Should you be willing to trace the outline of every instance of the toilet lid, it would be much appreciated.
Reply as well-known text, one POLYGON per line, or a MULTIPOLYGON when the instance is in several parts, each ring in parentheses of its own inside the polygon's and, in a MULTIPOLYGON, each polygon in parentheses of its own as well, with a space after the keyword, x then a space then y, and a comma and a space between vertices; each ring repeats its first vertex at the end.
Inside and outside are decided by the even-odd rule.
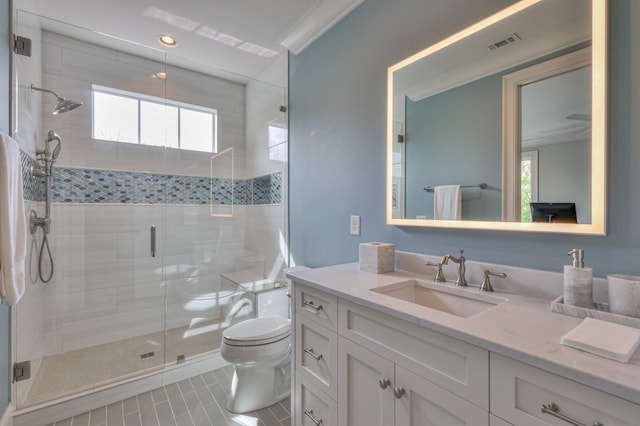
POLYGON ((243 321, 230 327, 223 331, 223 339, 230 342, 254 342, 268 340, 277 340, 290 334, 291 332, 291 320, 277 316, 267 316, 243 321))

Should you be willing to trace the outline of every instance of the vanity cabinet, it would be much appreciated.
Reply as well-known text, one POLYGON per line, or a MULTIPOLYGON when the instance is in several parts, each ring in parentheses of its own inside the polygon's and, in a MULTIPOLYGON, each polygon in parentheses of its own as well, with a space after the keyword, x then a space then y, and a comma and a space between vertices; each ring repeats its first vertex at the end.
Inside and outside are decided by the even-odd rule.
POLYGON ((495 353, 423 326, 417 320, 396 318, 371 307, 332 294, 295 283, 295 332, 293 337, 295 358, 294 424, 309 426, 416 426, 421 425, 560 426, 566 424, 640 426, 640 405, 573 381, 536 367, 495 353))
POLYGON ((392 317, 307 286, 295 284, 295 331, 294 338, 295 376, 294 425, 389 426, 402 426, 432 424, 488 426, 488 352, 480 348, 392 317))
POLYGON ((491 353, 491 377, 490 381, 491 403, 491 413, 515 425, 522 426, 541 426, 571 424, 571 419, 575 424, 596 425, 636 426, 640 424, 640 406, 587 386, 572 381, 535 367, 497 354, 491 353))

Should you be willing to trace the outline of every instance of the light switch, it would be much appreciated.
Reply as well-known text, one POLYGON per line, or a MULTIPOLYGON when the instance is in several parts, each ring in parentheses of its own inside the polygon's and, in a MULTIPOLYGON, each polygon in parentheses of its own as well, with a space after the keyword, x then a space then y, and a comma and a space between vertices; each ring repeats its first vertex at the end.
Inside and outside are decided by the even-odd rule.
POLYGON ((360 234, 360 223, 361 219, 360 216, 356 215, 351 215, 350 218, 350 234, 352 235, 359 236, 360 234))

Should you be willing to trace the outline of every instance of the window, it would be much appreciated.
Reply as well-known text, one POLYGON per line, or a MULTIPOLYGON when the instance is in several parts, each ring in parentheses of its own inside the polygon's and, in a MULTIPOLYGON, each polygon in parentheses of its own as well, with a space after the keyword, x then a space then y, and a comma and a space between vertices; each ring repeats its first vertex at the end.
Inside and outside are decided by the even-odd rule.
POLYGON ((93 93, 93 138, 111 141, 207 152, 217 152, 217 113, 215 109, 186 104, 95 85, 92 89, 93 93))

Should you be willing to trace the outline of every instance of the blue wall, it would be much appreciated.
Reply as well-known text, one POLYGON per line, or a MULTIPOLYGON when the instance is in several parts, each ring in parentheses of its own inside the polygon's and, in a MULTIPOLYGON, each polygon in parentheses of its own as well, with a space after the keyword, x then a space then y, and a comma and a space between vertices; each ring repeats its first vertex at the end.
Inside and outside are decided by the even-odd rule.
POLYGON ((609 273, 640 273, 640 168, 636 164, 640 159, 640 80, 633 77, 640 74, 640 3, 634 0, 616 0, 611 2, 610 49, 610 98, 608 235, 604 237, 452 230, 386 226, 385 195, 386 73, 387 67, 504 6, 509 2, 494 0, 427 2, 416 0, 368 0, 299 55, 290 57, 290 242, 293 259, 298 263, 313 267, 357 261, 359 242, 372 241, 394 242, 399 250, 441 254, 464 248, 468 259, 558 271, 568 262, 567 251, 574 247, 585 248, 585 262, 594 267, 595 276, 605 276, 609 273), (349 236, 349 214, 362 215, 362 236, 349 236))
POLYGON ((459 184, 463 185, 487 183, 488 189, 466 189, 462 191, 462 219, 498 221, 502 215, 502 128, 502 74, 496 74, 416 102, 406 101, 405 150, 406 157, 406 218, 414 218, 418 215, 426 215, 428 219, 433 219, 434 194, 424 192, 423 187, 429 186, 459 184))
MULTIPOLYGON (((0 0, 0 65, 0 108, 0 131, 10 134, 10 45, 11 40, 10 25, 11 7, 10 0, 0 0)), ((0 416, 1 418, 6 409, 10 400, 11 342, 10 309, 8 305, 0 304, 0 416)))

